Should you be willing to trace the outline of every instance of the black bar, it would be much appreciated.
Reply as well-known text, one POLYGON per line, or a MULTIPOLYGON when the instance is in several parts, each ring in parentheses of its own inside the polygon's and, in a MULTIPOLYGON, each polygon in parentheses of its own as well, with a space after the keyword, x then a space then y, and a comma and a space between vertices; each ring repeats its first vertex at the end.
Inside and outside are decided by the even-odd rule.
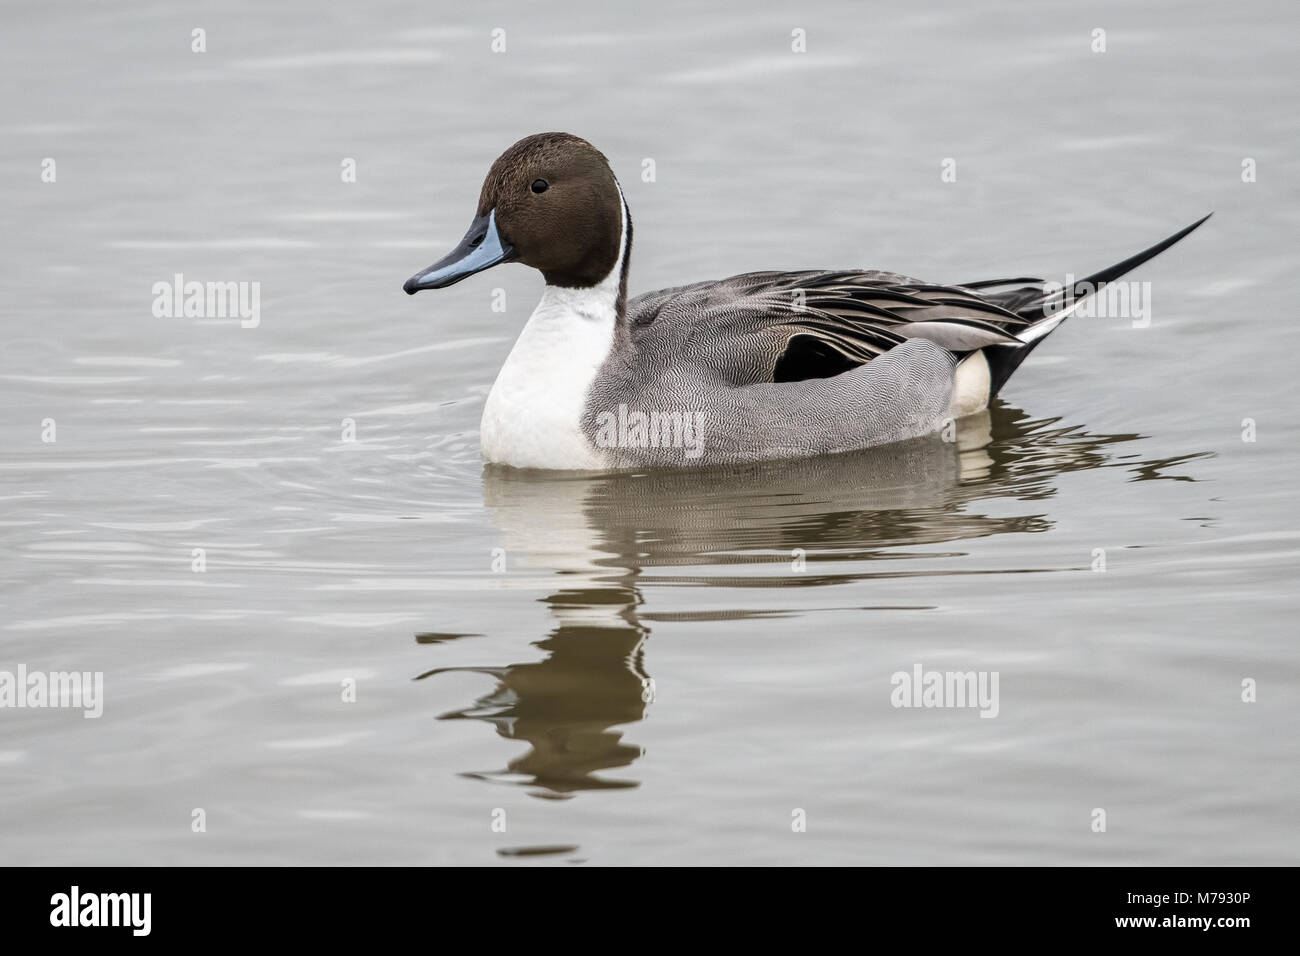
POLYGON ((776 920, 790 927, 855 923, 862 940, 880 939, 883 929, 923 935, 924 940, 1134 939, 1139 944, 1209 940, 1227 947, 1256 933, 1277 934, 1288 926, 1282 911, 1295 879, 1292 869, 1104 868, 899 869, 699 872, 599 875, 568 865, 564 876, 514 873, 471 874, 447 869, 205 868, 10 868, 7 892, 0 896, 0 919, 7 941, 91 942, 117 940, 257 942, 268 935, 335 944, 348 937, 373 940, 371 933, 429 933, 441 920, 458 935, 486 930, 555 938, 557 933, 590 934, 594 921, 630 921, 628 929, 653 939, 686 915, 746 932, 776 920), (78 922, 118 910, 119 926, 54 926, 51 920, 69 922, 73 886, 78 887, 78 922), (108 894, 150 894, 148 935, 142 934, 144 897, 102 899, 108 894), (534 907, 546 914, 541 923, 527 912, 534 907))

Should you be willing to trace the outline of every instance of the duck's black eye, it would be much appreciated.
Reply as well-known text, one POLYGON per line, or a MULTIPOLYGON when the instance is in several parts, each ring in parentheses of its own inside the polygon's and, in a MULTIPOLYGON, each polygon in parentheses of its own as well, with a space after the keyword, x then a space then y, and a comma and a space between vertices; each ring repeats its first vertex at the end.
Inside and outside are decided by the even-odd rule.
POLYGON ((547 181, 543 179, 537 179, 532 182, 531 187, 532 192, 539 194, 544 192, 550 187, 547 181))

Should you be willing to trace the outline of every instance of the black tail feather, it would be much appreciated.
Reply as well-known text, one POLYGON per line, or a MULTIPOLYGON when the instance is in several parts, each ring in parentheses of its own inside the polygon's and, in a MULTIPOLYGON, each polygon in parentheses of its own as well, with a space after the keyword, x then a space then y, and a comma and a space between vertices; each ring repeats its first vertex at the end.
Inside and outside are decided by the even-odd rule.
MULTIPOLYGON (((1016 313, 1025 318, 1042 317, 1049 307, 1058 302, 1062 304, 1084 298, 1096 292, 1106 284, 1117 279, 1153 258, 1187 236, 1211 217, 1210 213, 1185 228, 1154 245, 1120 262, 1075 282, 1072 288, 1058 290, 1031 305, 1022 308, 1016 313)), ((1053 313, 1060 308, 1052 308, 1053 313)))
POLYGON ((1026 303, 1026 290, 1020 289, 1001 294, 999 304, 1034 323, 1017 334, 1026 341, 1024 345, 991 346, 983 350, 990 369, 990 399, 998 394, 1012 374, 1034 349, 1063 320, 1058 314, 1073 303, 1088 297, 1106 285, 1141 265, 1183 239, 1210 218, 1211 213, 1151 247, 1107 268, 1075 282, 1070 289, 1060 289, 1046 295, 1032 295, 1026 303))

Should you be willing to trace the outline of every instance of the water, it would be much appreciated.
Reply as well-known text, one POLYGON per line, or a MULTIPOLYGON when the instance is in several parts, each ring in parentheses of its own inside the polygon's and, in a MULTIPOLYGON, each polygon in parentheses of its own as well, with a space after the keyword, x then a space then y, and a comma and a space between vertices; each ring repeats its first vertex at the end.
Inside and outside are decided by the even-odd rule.
POLYGON ((1036 4, 786 8, 662 3, 628 12, 589 2, 575 5, 160 5, 10 8, 1 37, 0 208, 4 208, 0 669, 103 671, 104 716, 54 709, 0 710, 0 858, 9 863, 1295 863, 1300 668, 1295 648, 1297 390, 1288 340, 1298 227, 1293 4, 1036 4), (409 300, 399 286, 461 237, 488 163, 520 135, 570 129, 603 147, 623 181, 637 226, 632 291, 757 269, 863 265, 952 281, 1011 274, 1086 274, 1216 210, 1208 226, 1134 277, 1153 284, 1150 327, 1120 317, 1074 318, 1023 368, 989 416, 965 422, 957 445, 928 440, 860 455, 721 473, 542 479, 482 468, 475 433, 487 388, 540 291, 540 278, 515 265, 409 300), (892 708, 890 675, 915 667, 999 672, 999 713, 892 708), (260 324, 153 316, 153 284, 186 279, 261 283, 260 324), (207 52, 190 52, 192 28, 206 29, 207 52), (806 30, 807 53, 790 52, 792 29, 806 30), (1091 52, 1093 28, 1107 29, 1107 52, 1091 52), (489 50, 494 27, 506 29, 506 53, 489 50), (957 182, 940 182, 943 159, 956 159, 957 182))

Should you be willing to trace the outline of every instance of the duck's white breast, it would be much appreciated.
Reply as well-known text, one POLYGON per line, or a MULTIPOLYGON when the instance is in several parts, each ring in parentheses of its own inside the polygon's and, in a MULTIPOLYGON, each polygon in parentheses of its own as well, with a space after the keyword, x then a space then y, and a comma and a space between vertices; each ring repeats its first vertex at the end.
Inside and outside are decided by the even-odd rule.
POLYGON ((539 304, 520 335, 497 378, 486 402, 481 425, 481 447, 486 461, 524 468, 557 469, 601 469, 607 467, 607 457, 587 439, 580 427, 588 392, 612 346, 615 323, 614 309, 601 289, 575 290, 548 286, 539 304))

